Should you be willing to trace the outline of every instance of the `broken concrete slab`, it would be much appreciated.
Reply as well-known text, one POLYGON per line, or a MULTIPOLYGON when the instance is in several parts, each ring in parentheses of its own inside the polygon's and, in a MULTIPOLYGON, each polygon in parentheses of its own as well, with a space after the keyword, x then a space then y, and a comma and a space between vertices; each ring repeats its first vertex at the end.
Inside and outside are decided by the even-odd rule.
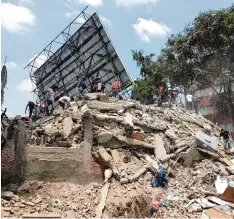
POLYGON ((96 218, 102 218, 102 214, 105 207, 107 197, 109 189, 110 184, 108 183, 106 183, 103 187, 101 192, 101 196, 99 204, 96 210, 96 218))
POLYGON ((112 132, 104 131, 106 132, 102 132, 98 134, 98 142, 101 143, 105 143, 112 139, 113 135, 113 133, 112 132))
POLYGON ((88 103, 87 103, 89 108, 92 109, 96 109, 100 111, 114 111, 116 112, 124 109, 123 105, 122 104, 114 103, 108 103, 96 101, 88 101, 88 103))
MULTIPOLYGON (((84 117, 84 137, 83 154, 83 160, 84 168, 87 173, 91 173, 92 157, 92 151, 93 137, 93 133, 92 129, 93 127, 93 123, 92 118, 89 117, 84 117)), ((85 115, 87 116, 87 114, 85 115)))
POLYGON ((167 127, 166 125, 161 123, 155 124, 147 123, 143 121, 141 121, 134 119, 133 121, 135 125, 139 126, 140 127, 141 127, 144 131, 145 127, 150 130, 163 131, 164 131, 168 128, 167 127))
POLYGON ((105 182, 104 180, 105 183, 108 182, 109 178, 110 179, 112 175, 112 170, 110 169, 106 169, 104 173, 105 182))
POLYGON ((183 165, 185 165, 187 167, 192 167, 193 163, 196 162, 201 161, 203 158, 199 152, 198 151, 196 147, 188 148, 186 152, 182 152, 180 153, 180 157, 183 161, 183 165))
POLYGON ((101 121, 106 121, 104 120, 109 121, 113 121, 119 123, 123 123, 124 118, 120 117, 121 116, 115 117, 117 116, 111 116, 104 114, 100 114, 96 113, 95 115, 94 113, 94 118, 101 121))
POLYGON ((65 212, 66 216, 66 218, 76 218, 75 215, 75 214, 74 210, 70 210, 65 212))
POLYGON ((37 213, 33 214, 26 214, 21 217, 24 218, 33 218, 35 219, 40 218, 44 218, 57 219, 62 218, 61 215, 57 214, 49 213, 45 215, 46 214, 40 214, 37 213))
POLYGON ((115 150, 111 150, 112 157, 114 162, 119 162, 120 160, 120 156, 118 151, 116 150, 118 149, 113 149, 115 150))
POLYGON ((112 158, 108 153, 105 148, 101 147, 99 147, 98 153, 103 160, 103 161, 107 163, 111 161, 112 159, 112 158))
POLYGON ((14 197, 14 193, 10 191, 5 191, 1 193, 1 196, 3 199, 10 200, 14 197))
POLYGON ((128 102, 130 103, 124 104, 124 108, 126 109, 133 108, 137 105, 136 104, 132 102, 128 102))
POLYGON ((158 159, 160 159, 166 156, 166 151, 164 147, 164 145, 163 138, 159 135, 155 135, 154 140, 155 147, 154 154, 155 152, 155 157, 158 159))
POLYGON ((134 126, 133 122, 133 118, 132 114, 128 113, 125 113, 124 122, 125 125, 128 125, 132 127, 134 126))
POLYGON ((84 94, 85 100, 97 100, 98 96, 102 94, 103 93, 98 92, 96 93, 86 93, 84 94))
POLYGON ((126 136, 116 136, 114 137, 120 141, 120 142, 124 143, 124 146, 135 147, 139 147, 140 149, 140 147, 153 149, 156 148, 152 145, 146 142, 141 141, 125 137, 126 136))
POLYGON ((71 134, 73 123, 72 118, 70 117, 68 117, 64 119, 63 122, 63 132, 65 137, 67 137, 71 134))
POLYGON ((168 129, 168 131, 167 129, 165 133, 170 139, 175 140, 177 139, 177 137, 175 133, 174 130, 170 129, 168 129))
POLYGON ((86 105, 85 105, 81 107, 81 117, 83 118, 87 118, 85 117, 91 118, 92 117, 92 113, 88 106, 86 105))

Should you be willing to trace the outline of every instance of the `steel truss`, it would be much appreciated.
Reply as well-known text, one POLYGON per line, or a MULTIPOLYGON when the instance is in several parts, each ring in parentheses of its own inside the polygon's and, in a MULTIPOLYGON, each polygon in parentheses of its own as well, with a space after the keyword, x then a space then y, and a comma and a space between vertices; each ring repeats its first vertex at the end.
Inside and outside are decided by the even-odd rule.
POLYGON ((37 101, 42 102, 46 102, 46 90, 50 87, 57 87, 56 92, 56 105, 59 97, 65 95, 76 98, 78 81, 82 78, 86 77, 85 81, 89 89, 91 84, 91 77, 100 77, 105 84, 108 95, 112 89, 111 90, 113 79, 119 79, 121 87, 121 94, 125 98, 130 98, 130 87, 132 83, 130 78, 123 65, 110 40, 96 12, 92 16, 85 12, 88 6, 67 26, 67 27, 44 48, 26 67, 28 69, 31 81, 35 85, 36 89, 33 90, 37 97, 37 101), (82 26, 78 29, 72 36, 72 28, 77 24, 82 26), (82 20, 86 21, 82 25, 78 21, 82 20), (37 66, 40 62, 44 63, 40 66, 37 66), (54 48, 58 51, 53 52, 54 48))

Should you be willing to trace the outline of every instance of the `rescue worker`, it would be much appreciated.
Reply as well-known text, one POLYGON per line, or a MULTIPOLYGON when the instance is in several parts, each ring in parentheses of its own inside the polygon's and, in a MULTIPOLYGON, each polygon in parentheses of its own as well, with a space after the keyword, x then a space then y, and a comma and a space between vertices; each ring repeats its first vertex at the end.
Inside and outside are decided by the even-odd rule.
POLYGON ((135 98, 135 94, 136 84, 137 80, 135 79, 132 84, 132 90, 131 99, 134 99, 135 98))
POLYGON ((112 85, 113 96, 116 98, 118 94, 120 87, 119 83, 117 79, 115 79, 112 85))
POLYGON ((35 107, 35 103, 31 101, 28 101, 28 102, 25 109, 25 114, 26 114, 28 107, 29 109, 29 121, 31 119, 33 111, 35 107))
POLYGON ((84 99, 84 96, 85 90, 87 87, 85 82, 85 78, 81 79, 81 80, 78 85, 78 100, 80 100, 84 99))
POLYGON ((53 113, 54 109, 54 99, 55 93, 53 89, 52 88, 48 88, 47 90, 46 97, 47 95, 47 100, 46 109, 47 115, 51 115, 53 113), (49 110, 49 106, 51 106, 51 110, 49 110))
POLYGON ((70 105, 71 100, 74 101, 74 98, 71 98, 67 96, 63 96, 61 97, 60 97, 59 101, 58 101, 60 105, 63 109, 64 110, 65 110, 72 105, 70 105))
POLYGON ((193 97, 189 92, 186 96, 187 104, 187 109, 189 110, 193 110, 193 97))
POLYGON ((96 77, 94 81, 94 92, 101 92, 102 90, 102 82, 101 78, 97 77, 96 77))
POLYGON ((161 85, 160 83, 159 91, 158 106, 162 107, 160 106, 162 106, 162 102, 165 92, 165 87, 163 83, 161 85))
POLYGON ((228 151, 226 150, 230 149, 230 133, 227 131, 223 129, 221 129, 220 136, 221 137, 223 137, 223 146, 225 151, 228 151))

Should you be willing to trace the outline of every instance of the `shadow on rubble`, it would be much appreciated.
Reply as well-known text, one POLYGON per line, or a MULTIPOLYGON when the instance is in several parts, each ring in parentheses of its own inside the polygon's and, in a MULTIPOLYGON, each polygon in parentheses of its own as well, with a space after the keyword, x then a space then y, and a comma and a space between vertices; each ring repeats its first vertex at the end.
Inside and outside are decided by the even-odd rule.
POLYGON ((26 132, 25 125, 20 116, 16 116, 14 120, 10 121, 9 125, 5 131, 5 137, 4 135, 5 141, 1 141, 1 182, 2 190, 6 190, 14 192, 16 192, 18 187, 20 186, 23 180, 23 167, 25 159, 25 146, 26 132))

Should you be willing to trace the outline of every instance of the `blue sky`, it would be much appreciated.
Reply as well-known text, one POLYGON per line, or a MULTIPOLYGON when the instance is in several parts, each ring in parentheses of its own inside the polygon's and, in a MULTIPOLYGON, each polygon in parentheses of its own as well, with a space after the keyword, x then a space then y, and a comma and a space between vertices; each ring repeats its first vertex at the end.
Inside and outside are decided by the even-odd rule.
POLYGON ((75 16, 89 4, 88 13, 92 13, 97 12, 100 16, 105 27, 127 71, 133 79, 139 76, 139 70, 132 59, 131 50, 142 49, 147 53, 152 53, 159 54, 168 37, 171 33, 176 33, 183 30, 184 26, 189 23, 202 11, 225 8, 231 6, 234 2, 234 0, 7 0, 2 0, 1 7, 1 63, 3 63, 7 54, 8 79, 7 88, 5 91, 5 101, 2 107, 7 107, 10 116, 14 116, 18 114, 24 115, 25 106, 28 100, 35 100, 35 96, 31 93, 32 85, 29 80, 29 73, 24 68, 34 56, 40 52, 60 31, 64 29, 75 16))

